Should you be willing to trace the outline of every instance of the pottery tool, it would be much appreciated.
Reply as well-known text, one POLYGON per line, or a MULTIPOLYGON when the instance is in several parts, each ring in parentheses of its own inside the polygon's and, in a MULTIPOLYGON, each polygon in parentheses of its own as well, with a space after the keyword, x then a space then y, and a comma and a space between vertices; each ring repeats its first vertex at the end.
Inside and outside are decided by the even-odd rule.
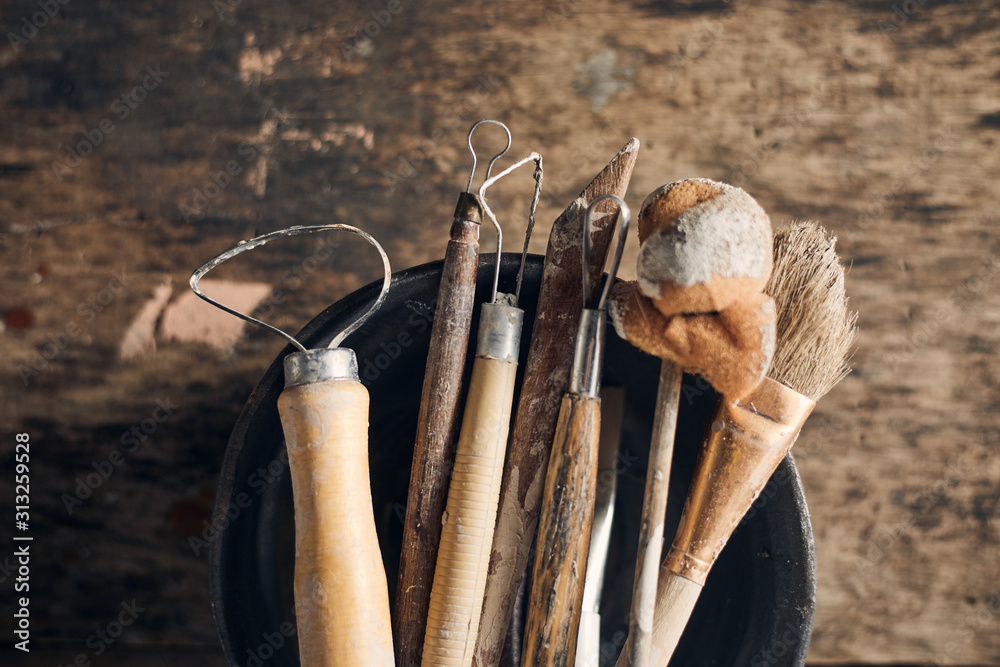
POLYGON ((603 387, 600 392, 601 408, 600 440, 597 465, 597 480, 593 524, 591 532, 579 630, 577 640, 575 667, 599 667, 601 647, 600 641, 601 603, 616 498, 618 457, 624 413, 624 390, 619 387, 603 387))
MULTIPOLYGON (((591 234, 592 246, 591 257, 583 259, 580 238, 586 203, 603 193, 624 197, 640 143, 633 137, 554 222, 549 239, 540 287, 538 303, 510 447, 505 463, 497 521, 492 547, 483 613, 473 664, 479 667, 498 667, 516 597, 526 570, 537 524, 549 450, 553 440, 560 403, 567 386, 573 358, 573 346, 566 343, 573 340, 579 323, 581 294, 579 277, 584 266, 589 268, 589 284, 591 291, 597 288, 614 231, 614 216, 597 217, 591 234)), ((602 212, 608 213, 612 207, 611 202, 601 202, 602 212)))
POLYGON ((818 225, 802 222, 774 236, 774 269, 765 291, 773 297, 777 312, 777 343, 768 375, 751 393, 735 402, 724 393, 714 413, 696 468, 677 534, 660 571, 653 634, 657 656, 654 665, 666 667, 712 566, 730 536, 793 444, 816 402, 848 373, 847 361, 856 333, 856 314, 848 310, 842 269, 835 251, 835 241, 818 225))
POLYGON ((662 358, 638 543, 629 635, 617 665, 645 667, 650 664, 651 635, 661 554, 682 372, 699 373, 719 390, 740 397, 763 379, 774 344, 774 305, 761 292, 771 269, 771 226, 765 211, 745 192, 732 186, 701 179, 692 179, 664 185, 644 200, 638 219, 640 250, 637 265, 638 283, 618 285, 611 315, 621 336, 644 351, 662 358))
POLYGON ((369 393, 359 381, 357 359, 353 350, 338 346, 380 307, 388 291, 391 274, 388 258, 379 243, 364 231, 348 225, 292 227, 246 241, 206 263, 192 274, 189 285, 198 296, 227 312, 282 336, 297 349, 284 358, 285 387, 277 402, 288 454, 294 504, 295 526, 294 592, 300 663, 305 667, 394 666, 387 583, 375 528, 368 465, 368 433, 369 393), (309 350, 287 333, 226 306, 202 293, 198 281, 215 267, 237 255, 279 238, 324 231, 344 231, 360 236, 377 248, 384 265, 383 288, 374 303, 358 320, 333 337, 328 348, 309 350))
POLYGON ((473 160, 466 191, 460 193, 443 263, 442 274, 431 329, 431 343, 426 362, 404 523, 394 611, 394 628, 397 662, 402 667, 415 667, 420 663, 431 585, 441 532, 441 522, 460 423, 460 407, 464 384, 464 373, 474 301, 478 256, 480 225, 484 217, 482 197, 471 190, 478 160, 471 140, 479 125, 490 124, 501 127, 506 135, 506 146, 489 161, 484 180, 488 180, 494 163, 510 148, 510 130, 496 120, 480 120, 470 130, 466 141, 473 160))
POLYGON ((445 510, 441 518, 441 536, 431 591, 421 664, 425 667, 467 667, 471 661, 479 625, 510 422, 524 311, 517 307, 526 256, 542 179, 541 155, 534 154, 484 182, 478 191, 485 212, 494 225, 498 234, 496 262, 490 302, 482 304, 477 344, 445 510), (498 294, 499 269, 502 245, 502 230, 485 200, 485 190, 496 181, 528 161, 534 161, 536 186, 531 207, 515 294, 498 294))
POLYGON ((594 511, 601 404, 599 395, 606 323, 606 306, 625 245, 630 215, 629 207, 616 195, 602 195, 591 201, 584 217, 582 240, 582 257, 589 257, 591 219, 597 205, 608 198, 617 204, 621 221, 617 247, 613 254, 605 285, 595 305, 591 302, 589 266, 582 267, 582 308, 567 393, 563 396, 545 479, 521 660, 522 667, 574 666, 594 511))

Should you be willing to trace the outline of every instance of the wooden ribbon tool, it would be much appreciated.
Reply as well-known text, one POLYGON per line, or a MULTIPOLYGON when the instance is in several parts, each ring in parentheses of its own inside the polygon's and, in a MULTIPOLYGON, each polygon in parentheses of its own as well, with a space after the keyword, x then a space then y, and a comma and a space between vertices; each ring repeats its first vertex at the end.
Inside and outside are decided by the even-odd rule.
POLYGON ((621 222, 616 250, 613 254, 606 284, 595 307, 591 305, 590 266, 583 262, 582 279, 583 307, 578 328, 568 390, 562 400, 545 480, 521 663, 522 667, 574 667, 594 513, 600 424, 600 384, 607 314, 606 305, 626 241, 630 214, 629 208, 621 198, 607 194, 594 198, 587 207, 582 238, 583 258, 590 257, 591 220, 597 204, 606 199, 614 200, 619 209, 621 222))

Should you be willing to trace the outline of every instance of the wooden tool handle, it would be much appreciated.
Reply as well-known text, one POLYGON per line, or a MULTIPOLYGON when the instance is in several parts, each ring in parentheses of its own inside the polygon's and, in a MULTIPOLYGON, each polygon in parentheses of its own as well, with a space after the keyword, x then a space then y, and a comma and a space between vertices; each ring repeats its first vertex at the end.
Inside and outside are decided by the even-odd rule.
POLYGON ((468 667, 471 662, 481 614, 511 413, 517 362, 481 357, 475 357, 445 513, 441 518, 441 539, 435 568, 423 648, 422 665, 426 667, 468 667))
POLYGON ((567 394, 563 397, 545 480, 537 546, 522 654, 522 667, 571 667, 575 666, 576 640, 579 629, 594 507, 600 422, 600 399, 567 394))
POLYGON ((418 667, 423 642, 431 587, 441 530, 441 519, 448 487, 448 474, 452 464, 460 423, 460 403, 473 307, 478 256, 479 223, 459 218, 453 224, 445 258, 431 332, 431 343, 426 363, 404 524, 395 602, 395 641, 399 667, 418 667))
POLYGON ((663 527, 665 520, 682 378, 682 369, 670 360, 663 359, 661 365, 646 481, 635 573, 628 639, 617 663, 617 667, 650 667, 651 635, 658 589, 657 582, 664 540, 663 527))
POLYGON ((359 382, 345 381, 315 382, 284 389, 277 402, 288 451, 295 510, 295 547, 294 592, 301 664, 305 667, 355 667, 359 665, 387 667, 394 665, 387 584, 374 523, 368 464, 368 437, 369 393, 359 382))
POLYGON ((649 667, 667 667, 699 596, 703 586, 671 571, 665 566, 660 568, 658 580, 656 603, 652 631, 652 645, 649 655, 649 667))
POLYGON ((586 203, 602 193, 624 196, 637 155, 639 141, 633 138, 595 178, 553 225, 549 239, 530 345, 501 493, 500 509, 491 557, 490 575, 483 615, 483 627, 472 667, 495 667, 499 664, 505 637, 512 618, 514 602, 529 562, 530 549, 537 524, 549 450, 553 439, 561 398, 565 392, 573 356, 572 340, 579 323, 582 263, 586 261, 590 272, 592 289, 596 289, 615 230, 615 216, 608 216, 595 222, 590 259, 581 258, 581 236, 586 203))

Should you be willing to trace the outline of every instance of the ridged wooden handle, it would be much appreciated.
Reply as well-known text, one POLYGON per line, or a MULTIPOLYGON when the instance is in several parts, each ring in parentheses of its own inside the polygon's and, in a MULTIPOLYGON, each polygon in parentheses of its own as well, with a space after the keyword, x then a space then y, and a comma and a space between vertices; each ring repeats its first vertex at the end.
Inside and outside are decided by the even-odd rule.
POLYGON ((521 660, 522 667, 571 667, 575 665, 576 643, 579 629, 594 507, 600 422, 600 399, 567 394, 563 397, 545 481, 536 553, 521 660))
POLYGON ((455 459, 455 463, 442 522, 441 537, 434 574, 421 664, 425 667, 468 667, 471 662, 481 614, 511 413, 516 367, 516 362, 476 357, 474 363, 455 459))
POLYGON ((474 300, 478 253, 479 223, 459 218, 454 221, 445 256, 431 331, 431 343, 426 362, 405 516, 395 602, 395 635, 398 667, 417 667, 420 663, 432 580, 441 530, 440 519, 445 506, 449 471, 453 460, 460 423, 460 406, 474 300))
POLYGON ((306 667, 390 667, 394 665, 387 584, 374 523, 368 463, 368 434, 369 394, 362 384, 352 381, 332 381, 307 384, 284 389, 277 402, 286 441, 293 489, 295 517, 295 545, 294 594, 301 666, 306 667))
POLYGON ((658 667, 667 667, 694 608, 703 586, 673 572, 664 566, 660 568, 658 580, 656 603, 652 633, 652 645, 649 657, 649 664, 658 667))

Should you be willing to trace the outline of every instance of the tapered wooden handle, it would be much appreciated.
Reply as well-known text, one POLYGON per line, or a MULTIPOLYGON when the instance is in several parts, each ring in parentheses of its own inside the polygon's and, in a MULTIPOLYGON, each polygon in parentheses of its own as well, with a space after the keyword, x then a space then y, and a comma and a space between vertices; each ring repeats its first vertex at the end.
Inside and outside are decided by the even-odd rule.
POLYGON ((652 633, 652 644, 649 663, 652 667, 667 667, 694 608, 703 586, 674 572, 663 566, 659 570, 658 586, 652 633))
POLYGON ((594 508, 600 421, 600 399, 567 394, 562 400, 543 491, 538 538, 522 653, 521 667, 574 667, 594 508))
POLYGON ((451 228, 451 239, 447 246, 431 332, 431 343, 426 362, 405 516, 396 592, 394 617, 397 660, 399 667, 417 667, 420 663, 431 585, 441 530, 441 519, 448 487, 448 474, 452 464, 460 425, 460 406, 474 300, 478 253, 479 223, 457 217, 451 228))
POLYGON ((368 464, 368 434, 369 394, 358 381, 316 382, 284 389, 277 402, 288 451, 295 511, 295 543, 294 594, 301 666, 306 667, 355 667, 359 665, 387 667, 394 665, 387 584, 374 522, 368 464))
POLYGON ((441 539, 433 578, 422 659, 422 667, 468 667, 471 663, 481 614, 511 413, 516 367, 516 362, 476 356, 474 363, 455 459, 455 465, 448 492, 446 509, 442 517, 441 539))
POLYGON ((651 635, 658 589, 658 572, 661 560, 668 495, 683 370, 670 360, 662 359, 646 480, 629 624, 629 635, 615 667, 650 667, 653 663, 651 651, 653 640, 651 635))

